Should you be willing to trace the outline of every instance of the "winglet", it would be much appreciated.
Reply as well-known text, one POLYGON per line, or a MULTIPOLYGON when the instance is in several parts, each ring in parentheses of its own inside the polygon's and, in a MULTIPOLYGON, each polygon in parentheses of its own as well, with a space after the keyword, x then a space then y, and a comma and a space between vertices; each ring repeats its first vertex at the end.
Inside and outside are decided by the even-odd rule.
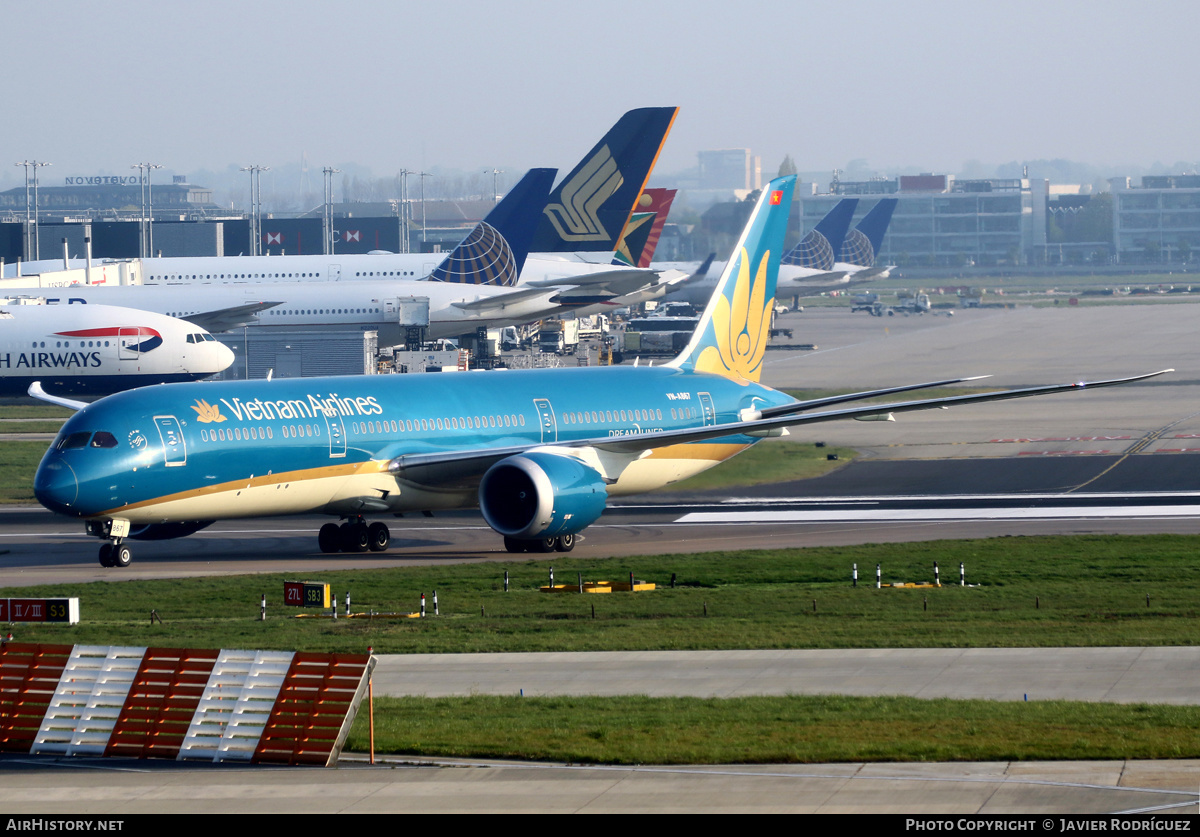
POLYGON ((48 394, 44 390, 39 381, 34 381, 30 385, 27 391, 28 395, 36 399, 77 411, 90 405, 86 402, 78 401, 48 394))

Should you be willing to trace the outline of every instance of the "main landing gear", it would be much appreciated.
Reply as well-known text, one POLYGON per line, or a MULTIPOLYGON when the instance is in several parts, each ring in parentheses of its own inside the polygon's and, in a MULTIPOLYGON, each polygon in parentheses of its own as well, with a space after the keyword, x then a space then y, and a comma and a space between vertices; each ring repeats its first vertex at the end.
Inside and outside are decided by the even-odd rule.
POLYGON ((378 521, 368 525, 362 516, 354 516, 342 524, 328 523, 322 526, 318 535, 318 543, 322 553, 359 553, 368 551, 381 552, 388 548, 390 541, 390 531, 384 523, 378 521))
POLYGON ((575 547, 577 535, 571 534, 557 537, 551 537, 532 539, 521 539, 504 536, 504 546, 508 552, 512 553, 531 552, 529 553, 569 552, 575 547))

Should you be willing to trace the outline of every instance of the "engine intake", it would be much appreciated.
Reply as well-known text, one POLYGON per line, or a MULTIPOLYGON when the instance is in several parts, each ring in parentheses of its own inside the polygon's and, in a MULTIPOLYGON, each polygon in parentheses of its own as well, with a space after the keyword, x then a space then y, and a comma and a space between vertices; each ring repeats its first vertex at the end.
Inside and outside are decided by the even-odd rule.
POLYGON ((601 516, 607 500, 607 491, 604 480, 596 470, 570 457, 548 454, 530 453, 509 457, 493 465, 482 478, 479 489, 479 504, 487 524, 500 534, 515 538, 554 537, 578 533, 601 516))

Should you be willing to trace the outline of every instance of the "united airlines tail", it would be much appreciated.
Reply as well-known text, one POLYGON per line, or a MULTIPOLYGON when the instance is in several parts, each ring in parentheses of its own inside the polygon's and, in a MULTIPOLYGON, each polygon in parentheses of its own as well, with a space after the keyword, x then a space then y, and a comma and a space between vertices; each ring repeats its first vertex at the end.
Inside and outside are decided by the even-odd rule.
POLYGON ((822 271, 832 271, 841 248, 858 202, 857 198, 845 198, 835 205, 801 241, 797 246, 782 257, 782 264, 804 267, 822 271))
POLYGON ((678 107, 636 109, 626 113, 552 193, 536 231, 531 249, 535 252, 557 253, 587 251, 614 251, 659 154, 675 118, 678 107))
POLYGON ((879 200, 854 229, 848 233, 842 245, 837 261, 863 267, 873 267, 881 247, 882 241, 898 202, 896 198, 884 198, 879 200))
POLYGON ((772 180, 764 190, 723 273, 687 347, 669 365, 717 374, 741 382, 758 382, 768 340, 780 259, 796 179, 793 175, 772 180))
POLYGON ((530 170, 471 232, 431 273, 430 280, 455 283, 512 286, 516 284, 529 252, 535 229, 544 207, 557 170, 550 168, 536 168, 530 170))

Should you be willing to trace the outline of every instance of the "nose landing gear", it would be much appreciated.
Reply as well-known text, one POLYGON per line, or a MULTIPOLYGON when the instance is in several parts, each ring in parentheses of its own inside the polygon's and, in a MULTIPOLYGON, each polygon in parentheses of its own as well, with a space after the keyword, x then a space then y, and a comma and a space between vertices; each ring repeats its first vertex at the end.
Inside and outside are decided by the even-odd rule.
POLYGON ((99 549, 99 562, 102 567, 109 568, 117 567, 122 568, 128 567, 132 561, 132 553, 130 547, 123 543, 123 539, 130 534, 130 521, 122 519, 111 519, 104 521, 88 521, 85 525, 85 530, 88 534, 110 540, 99 549))

